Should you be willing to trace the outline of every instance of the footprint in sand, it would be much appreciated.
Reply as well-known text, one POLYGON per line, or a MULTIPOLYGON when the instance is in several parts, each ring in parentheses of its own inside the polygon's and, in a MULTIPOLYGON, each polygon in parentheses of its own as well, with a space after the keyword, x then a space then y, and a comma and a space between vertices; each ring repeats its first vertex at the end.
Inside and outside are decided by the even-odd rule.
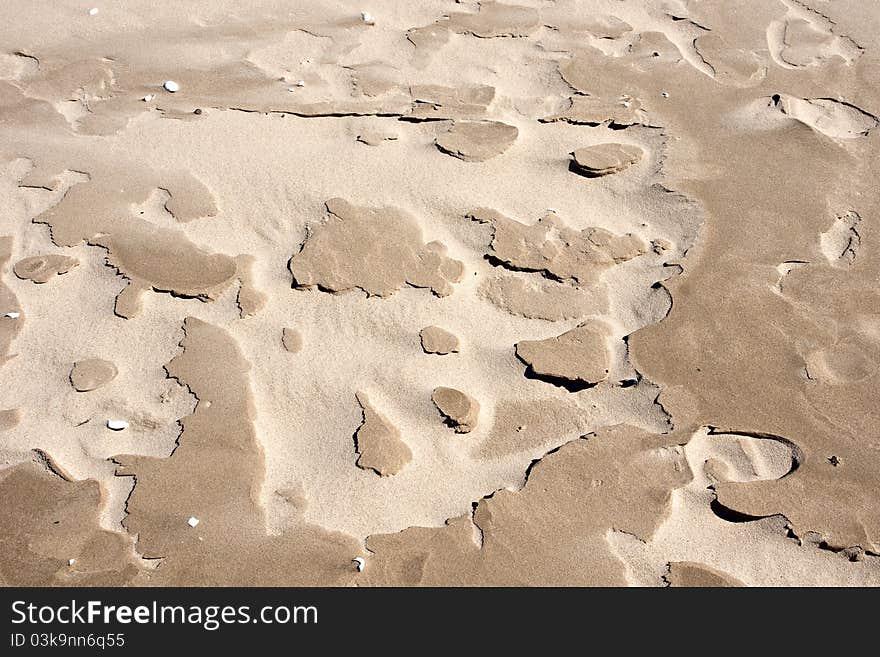
POLYGON ((830 385, 843 385, 859 383, 874 375, 880 365, 880 345, 862 334, 852 334, 839 339, 831 345, 808 353, 804 358, 807 378, 830 385))
MULTIPOLYGON (((728 483, 778 480, 794 470, 804 460, 799 448, 782 437, 765 435, 721 432, 704 427, 696 432, 682 449, 693 478, 683 487, 673 491, 670 515, 648 541, 641 541, 624 531, 609 531, 606 538, 619 558, 625 563, 629 584, 645 586, 713 586, 750 584, 776 574, 777 569, 756 546, 767 547, 768 536, 773 535, 773 549, 796 559, 835 559, 827 553, 806 556, 797 543, 786 538, 783 527, 785 519, 769 518, 745 525, 719 516, 730 512, 715 503, 714 487, 728 483)), ((817 581, 835 576, 817 572, 817 581)))
POLYGON ((877 117, 849 103, 829 98, 799 98, 782 94, 777 94, 772 97, 772 105, 776 110, 801 122, 814 130, 834 139, 853 139, 865 136, 879 124, 877 117))
POLYGON ((833 24, 814 13, 807 16, 799 16, 790 11, 785 20, 775 21, 767 27, 767 40, 770 53, 776 64, 785 68, 815 67, 830 63, 833 59, 838 58, 850 65, 860 56, 862 50, 851 38, 834 34, 832 30, 833 24))

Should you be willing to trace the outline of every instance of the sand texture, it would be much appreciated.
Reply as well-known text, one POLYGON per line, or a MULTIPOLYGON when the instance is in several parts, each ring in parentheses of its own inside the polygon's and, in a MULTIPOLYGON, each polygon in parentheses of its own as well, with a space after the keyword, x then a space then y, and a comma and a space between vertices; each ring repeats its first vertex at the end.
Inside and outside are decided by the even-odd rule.
POLYGON ((880 9, 865 0, 419 0, 356 4, 347 0, 129 1, 90 7, 73 0, 4 0, 0 17, 0 586, 249 586, 851 586, 880 585, 880 237, 872 232, 880 214, 880 9))

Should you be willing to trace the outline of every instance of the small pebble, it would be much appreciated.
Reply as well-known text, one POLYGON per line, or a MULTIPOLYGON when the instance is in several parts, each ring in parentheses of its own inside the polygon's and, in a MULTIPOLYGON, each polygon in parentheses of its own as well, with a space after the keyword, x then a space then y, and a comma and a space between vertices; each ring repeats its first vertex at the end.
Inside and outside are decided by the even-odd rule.
POLYGON ((358 572, 362 572, 364 570, 365 564, 365 560, 361 557, 357 557, 352 560, 356 565, 356 568, 358 572))
POLYGON ((75 562, 75 559, 71 559, 73 558, 69 559, 68 560, 68 566, 73 566, 75 562))
POLYGON ((300 87, 304 87, 306 83, 305 82, 304 80, 298 80, 295 84, 295 86, 300 87))
POLYGON ((171 93, 175 93, 175 92, 179 91, 180 87, 178 83, 172 80, 164 81, 163 88, 167 91, 171 93))
POLYGON ((200 520, 194 517, 190 517, 187 522, 187 524, 191 527, 195 527, 199 524, 200 520))
POLYGON ((120 431, 126 429, 128 426, 128 422, 120 420, 108 420, 106 426, 110 429, 114 431, 120 431))
POLYGON ((99 10, 98 8, 91 8, 88 13, 93 16, 98 14, 99 10))
POLYGON ((153 94, 149 94, 145 96, 144 96, 142 100, 145 102, 149 102, 153 100, 154 96, 153 94))
POLYGON ((13 319, 20 317, 20 313, 18 312, 10 312, 5 314, 5 317, 13 319))
POLYGON ((669 97, 669 93, 666 91, 662 91, 661 94, 662 97, 667 98, 669 97))
POLYGON ((375 20, 369 12, 361 11, 361 17, 362 21, 366 24, 371 25, 375 24, 375 20))
POLYGON ((196 108, 193 113, 196 115, 201 115, 203 112, 204 111, 200 108, 196 108))

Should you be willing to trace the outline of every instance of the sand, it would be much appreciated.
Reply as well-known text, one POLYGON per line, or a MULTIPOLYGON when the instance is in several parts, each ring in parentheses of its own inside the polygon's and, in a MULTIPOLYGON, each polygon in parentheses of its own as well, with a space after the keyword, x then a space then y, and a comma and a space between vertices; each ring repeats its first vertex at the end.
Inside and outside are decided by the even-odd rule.
POLYGON ((876 281, 880 264, 873 235, 880 156, 880 11, 859 0, 750 0, 746 2, 643 0, 332 2, 131 2, 102 5, 94 15, 81 3, 6 1, 0 28, 0 349, 0 489, 3 494, 0 583, 7 585, 560 585, 669 586, 880 585, 880 421, 873 396, 880 374, 876 281))

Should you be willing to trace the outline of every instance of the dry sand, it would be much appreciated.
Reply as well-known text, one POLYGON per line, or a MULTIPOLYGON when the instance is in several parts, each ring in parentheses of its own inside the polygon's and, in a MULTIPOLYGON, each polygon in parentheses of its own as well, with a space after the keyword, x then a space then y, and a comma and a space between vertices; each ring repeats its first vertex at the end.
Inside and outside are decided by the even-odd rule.
POLYGON ((838 585, 880 585, 880 417, 873 393, 880 381, 879 248, 874 247, 880 144, 880 10, 861 0, 518 0, 517 4, 430 0, 370 2, 131 2, 101 4, 7 0, 0 11, 0 485, 0 583, 34 585, 838 585))

